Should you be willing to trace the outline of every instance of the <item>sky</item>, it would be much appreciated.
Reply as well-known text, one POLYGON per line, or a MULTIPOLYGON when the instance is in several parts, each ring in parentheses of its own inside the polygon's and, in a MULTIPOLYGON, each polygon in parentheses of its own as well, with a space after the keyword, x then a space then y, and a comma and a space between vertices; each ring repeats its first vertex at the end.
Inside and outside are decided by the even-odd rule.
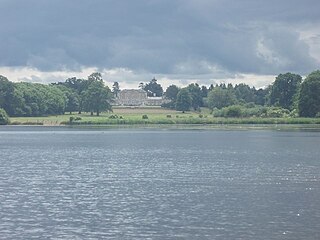
POLYGON ((192 82, 207 85, 224 82, 236 84, 242 82, 258 88, 266 86, 272 82, 279 73, 293 72, 304 76, 320 67, 320 0, 156 0, 0 0, 0 74, 12 81, 24 81, 45 83, 61 81, 71 77, 85 78, 93 72, 99 71, 109 86, 117 80, 122 88, 137 88, 140 82, 148 82, 154 77, 165 87, 171 84, 184 86, 192 82))

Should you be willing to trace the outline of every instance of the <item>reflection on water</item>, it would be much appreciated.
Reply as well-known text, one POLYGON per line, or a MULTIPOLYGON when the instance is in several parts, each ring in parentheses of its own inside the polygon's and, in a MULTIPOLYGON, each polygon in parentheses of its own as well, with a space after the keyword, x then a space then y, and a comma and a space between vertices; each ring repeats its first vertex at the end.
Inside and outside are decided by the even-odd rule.
POLYGON ((288 131, 216 131, 112 130, 90 130, 40 128, 0 128, 0 239, 99 239, 103 238, 126 239, 283 239, 320 239, 320 209, 319 205, 320 193, 320 132, 288 131))

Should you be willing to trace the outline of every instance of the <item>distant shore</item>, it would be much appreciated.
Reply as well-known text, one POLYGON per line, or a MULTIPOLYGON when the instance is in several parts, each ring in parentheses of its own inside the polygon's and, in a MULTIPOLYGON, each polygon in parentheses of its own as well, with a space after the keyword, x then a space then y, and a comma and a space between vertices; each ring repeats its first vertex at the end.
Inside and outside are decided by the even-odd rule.
POLYGON ((10 117, 10 125, 27 125, 50 126, 102 126, 125 127, 140 127, 175 126, 173 127, 186 126, 197 126, 205 128, 213 128, 223 125, 244 125, 251 126, 256 125, 260 126, 267 125, 308 125, 318 127, 320 128, 320 118, 296 118, 292 117, 284 118, 265 118, 259 117, 237 118, 232 118, 214 117, 207 111, 196 112, 192 111, 183 113, 178 111, 160 108, 116 108, 113 112, 103 113, 99 116, 92 116, 88 113, 84 113, 80 114, 76 113, 52 116, 32 117, 10 117))

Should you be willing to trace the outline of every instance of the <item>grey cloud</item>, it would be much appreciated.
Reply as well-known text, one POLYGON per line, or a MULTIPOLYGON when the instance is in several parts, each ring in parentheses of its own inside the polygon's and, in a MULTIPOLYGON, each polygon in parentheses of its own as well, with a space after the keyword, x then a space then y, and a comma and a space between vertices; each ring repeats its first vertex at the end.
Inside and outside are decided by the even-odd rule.
POLYGON ((0 38, 1 66, 28 66, 37 68, 43 71, 61 70, 65 69, 74 70, 84 67, 113 68, 127 68, 139 71, 163 74, 217 74, 217 70, 203 65, 220 67, 220 76, 224 72, 226 76, 238 73, 271 74, 287 71, 292 71, 304 74, 316 68, 318 62, 310 56, 308 45, 300 39, 297 28, 305 24, 319 24, 318 8, 320 10, 320 2, 316 0, 300 1, 296 0, 278 1, 246 0, 242 1, 194 0, 135 0, 93 0, 89 1, 41 0, 0 0, 1 16, 0 38))

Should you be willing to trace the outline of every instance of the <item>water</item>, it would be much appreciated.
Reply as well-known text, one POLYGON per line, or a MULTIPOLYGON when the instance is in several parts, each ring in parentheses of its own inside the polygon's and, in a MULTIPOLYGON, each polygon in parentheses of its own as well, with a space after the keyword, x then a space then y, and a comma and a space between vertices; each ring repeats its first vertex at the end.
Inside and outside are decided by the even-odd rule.
POLYGON ((95 130, 41 127, 0 127, 0 239, 291 239, 320 239, 320 132, 255 130, 244 131, 232 130, 95 130))

